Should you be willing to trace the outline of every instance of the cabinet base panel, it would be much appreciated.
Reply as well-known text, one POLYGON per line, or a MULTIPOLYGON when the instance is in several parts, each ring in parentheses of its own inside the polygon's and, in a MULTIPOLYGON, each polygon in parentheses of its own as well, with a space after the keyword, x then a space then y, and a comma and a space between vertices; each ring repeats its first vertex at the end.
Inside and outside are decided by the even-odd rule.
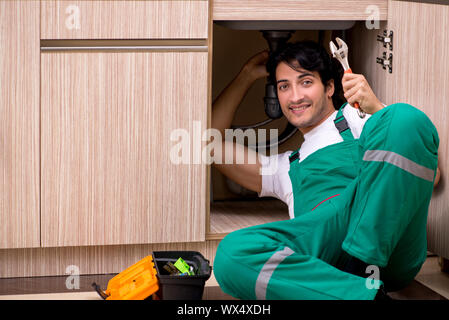
POLYGON ((99 274, 118 273, 155 251, 165 250, 169 251, 184 250, 189 250, 201 252, 205 258, 209 260, 212 266, 215 254, 219 241, 207 241, 201 242, 161 244, 124 245, 116 246, 63 247, 61 248, 37 248, 15 249, 4 249, 0 250, 0 278, 70 275, 77 274, 83 275, 94 274, 99 274))

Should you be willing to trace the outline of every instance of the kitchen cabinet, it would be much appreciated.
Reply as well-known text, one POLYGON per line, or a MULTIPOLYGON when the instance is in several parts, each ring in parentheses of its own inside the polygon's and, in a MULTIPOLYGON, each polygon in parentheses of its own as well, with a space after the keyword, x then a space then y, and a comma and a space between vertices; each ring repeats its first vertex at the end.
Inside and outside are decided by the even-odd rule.
POLYGON ((212 21, 262 22, 299 21, 355 22, 355 26, 346 31, 352 69, 367 77, 377 95, 387 104, 399 101, 410 103, 425 111, 436 125, 440 134, 440 165, 443 179, 435 191, 429 214, 429 250, 449 258, 448 219, 447 170, 448 164, 447 130, 448 45, 449 6, 428 1, 369 0, 363 1, 337 0, 258 1, 254 0, 100 1, 0 1, 0 109, 2 115, 0 161, 0 277, 63 274, 68 264, 80 265, 82 273, 119 272, 152 250, 207 250, 207 257, 212 261, 217 244, 227 233, 242 227, 286 217, 286 206, 261 203, 263 214, 249 212, 250 203, 214 206, 209 203, 210 172, 205 164, 174 165, 169 159, 172 142, 169 135, 177 128, 192 133, 196 122, 204 129, 210 124, 212 40, 212 21), (376 38, 385 30, 394 30, 393 50, 384 47, 376 38), (380 29, 367 29, 364 22, 374 12, 366 9, 375 6, 380 20, 380 29), (392 74, 375 61, 384 52, 393 54, 392 74), (115 264, 115 256, 120 256, 121 264, 115 264))
POLYGON ((0 1, 0 175, 0 248, 40 247, 39 211, 40 201, 39 138, 39 1, 0 1))
POLYGON ((44 52, 41 57, 41 132, 42 247, 67 246, 204 241, 206 206, 206 167, 202 164, 191 165, 173 164, 170 158, 171 149, 170 136, 174 130, 182 128, 192 133, 195 122, 206 125, 207 95, 207 52, 70 52, 44 52))

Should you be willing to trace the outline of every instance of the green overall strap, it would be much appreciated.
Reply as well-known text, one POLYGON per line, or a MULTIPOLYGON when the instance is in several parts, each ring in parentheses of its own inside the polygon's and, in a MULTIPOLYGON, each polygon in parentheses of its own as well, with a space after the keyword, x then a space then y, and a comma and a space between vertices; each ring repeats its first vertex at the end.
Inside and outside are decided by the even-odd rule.
POLYGON ((339 132, 344 141, 354 140, 354 138, 347 122, 343 115, 343 110, 347 103, 345 103, 339 110, 334 121, 335 126, 339 132))
MULTIPOLYGON (((354 138, 347 122, 343 115, 343 110, 347 103, 345 103, 339 110, 334 121, 335 126, 339 132, 339 133, 345 142, 346 141, 354 140, 354 138)), ((289 162, 291 163, 300 158, 299 153, 300 148, 293 152, 292 153, 289 157, 289 162)))
POLYGON ((292 152, 292 153, 289 157, 289 162, 291 163, 296 160, 298 159, 299 161, 299 149, 295 150, 297 151, 292 152))

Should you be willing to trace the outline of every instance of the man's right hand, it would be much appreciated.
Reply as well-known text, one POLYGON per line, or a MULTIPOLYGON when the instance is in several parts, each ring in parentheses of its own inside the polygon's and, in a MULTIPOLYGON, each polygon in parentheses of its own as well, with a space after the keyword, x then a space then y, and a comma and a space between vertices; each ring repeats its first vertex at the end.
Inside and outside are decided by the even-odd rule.
POLYGON ((249 89, 257 79, 268 76, 268 73, 265 65, 269 57, 268 51, 264 50, 251 57, 243 66, 238 74, 224 90, 220 94, 214 102, 212 108, 211 127, 219 130, 224 137, 224 130, 230 128, 236 111, 241 102, 249 89))
POLYGON ((260 52, 253 56, 246 62, 242 68, 242 72, 247 74, 250 78, 252 82, 258 79, 263 77, 267 77, 269 74, 267 71, 266 66, 269 56, 268 50, 263 50, 265 51, 260 52))

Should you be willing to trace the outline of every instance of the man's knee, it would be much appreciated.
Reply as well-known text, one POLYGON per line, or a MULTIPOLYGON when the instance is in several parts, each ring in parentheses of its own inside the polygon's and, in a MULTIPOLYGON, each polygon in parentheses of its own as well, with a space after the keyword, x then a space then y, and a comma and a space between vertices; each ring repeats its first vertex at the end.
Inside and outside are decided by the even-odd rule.
POLYGON ((241 230, 239 230, 231 233, 226 236, 220 242, 217 248, 213 266, 213 271, 216 279, 220 286, 225 286, 226 280, 234 268, 235 264, 233 260, 242 254, 241 250, 241 246, 238 245, 239 241, 242 241, 241 230))
POLYGON ((388 139, 395 145, 403 145, 412 148, 417 148, 430 156, 435 155, 438 150, 439 140, 438 133, 434 125, 427 115, 422 111, 408 104, 402 103, 398 103, 390 106, 388 106, 393 108, 394 113, 392 119, 391 127, 388 139))
POLYGON ((428 159, 433 159, 437 153, 439 142, 438 134, 436 129, 432 122, 426 114, 420 110, 408 104, 402 103, 397 103, 388 106, 374 114, 366 123, 360 139, 361 145, 367 150, 383 150, 394 151, 405 156, 412 154, 423 156, 428 159))
POLYGON ((433 124, 429 118, 424 112, 413 106, 409 104, 403 103, 397 103, 388 107, 394 113, 392 121, 394 121, 398 128, 402 128, 405 130, 412 130, 418 128, 423 127, 431 131, 436 130, 433 124))

